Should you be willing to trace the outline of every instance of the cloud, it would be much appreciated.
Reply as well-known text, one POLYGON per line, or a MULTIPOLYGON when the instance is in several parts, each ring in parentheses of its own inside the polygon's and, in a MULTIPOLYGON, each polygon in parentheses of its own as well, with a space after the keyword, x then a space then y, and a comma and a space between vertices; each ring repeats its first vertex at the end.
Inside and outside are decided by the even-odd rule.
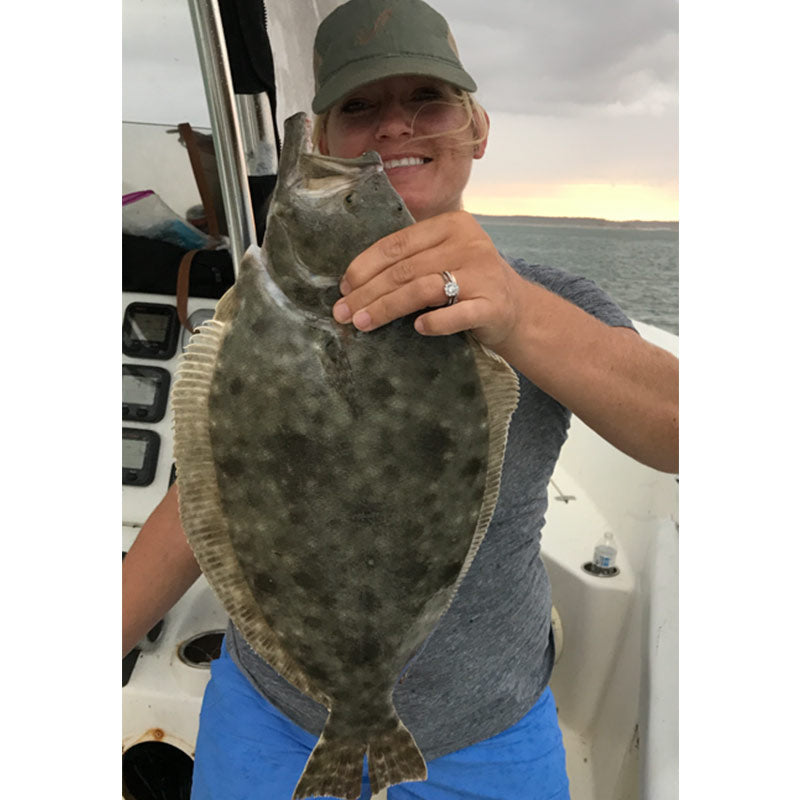
POLYGON ((479 84, 478 94, 488 109, 518 113, 578 115, 608 108, 611 113, 658 114, 674 104, 677 93, 677 4, 672 0, 653 0, 644 4, 641 0, 539 0, 532 2, 509 0, 489 4, 475 0, 434 0, 433 5, 446 16, 452 27, 467 68, 479 84))
POLYGON ((490 114, 491 128, 486 159, 475 164, 470 189, 473 195, 521 197, 562 193, 564 186, 636 187, 641 197, 660 198, 664 219, 677 215, 678 129, 678 59, 677 4, 672 0, 533 0, 497 0, 488 4, 483 0, 430 0, 451 24, 465 66, 478 83, 478 98, 490 114))
POLYGON ((659 183, 674 181, 677 170, 677 127, 652 116, 624 117, 605 116, 589 121, 581 118, 561 117, 540 117, 497 112, 490 114, 491 125, 485 162, 476 162, 475 169, 476 176, 490 169, 495 179, 503 181, 525 180, 552 181, 659 183))

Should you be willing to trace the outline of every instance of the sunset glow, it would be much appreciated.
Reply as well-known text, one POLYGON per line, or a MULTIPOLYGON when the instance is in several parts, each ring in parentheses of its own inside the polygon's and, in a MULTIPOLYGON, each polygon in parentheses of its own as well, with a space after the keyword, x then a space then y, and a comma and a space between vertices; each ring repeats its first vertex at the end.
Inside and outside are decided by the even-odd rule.
POLYGON ((629 220, 678 221, 678 192, 675 186, 658 187, 632 184, 569 184, 554 185, 494 184, 474 182, 468 186, 464 196, 465 209, 473 213, 495 215, 516 215, 562 217, 586 217, 620 221, 629 220))

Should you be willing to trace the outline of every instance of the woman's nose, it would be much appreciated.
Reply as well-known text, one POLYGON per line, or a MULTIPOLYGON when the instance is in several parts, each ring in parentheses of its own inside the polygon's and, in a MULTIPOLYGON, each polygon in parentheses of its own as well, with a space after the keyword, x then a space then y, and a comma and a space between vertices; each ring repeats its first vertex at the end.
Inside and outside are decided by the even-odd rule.
POLYGON ((376 137, 380 139, 392 138, 413 134, 413 116, 408 108, 404 107, 403 103, 393 100, 384 104, 381 109, 376 130, 376 137))

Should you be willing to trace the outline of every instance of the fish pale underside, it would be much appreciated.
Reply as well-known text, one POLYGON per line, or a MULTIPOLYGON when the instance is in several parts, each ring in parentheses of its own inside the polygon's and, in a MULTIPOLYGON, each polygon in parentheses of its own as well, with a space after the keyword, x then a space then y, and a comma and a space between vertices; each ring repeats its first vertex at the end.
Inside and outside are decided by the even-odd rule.
POLYGON ((205 575, 248 645, 288 681, 329 710, 327 722, 299 780, 292 798, 331 796, 354 800, 360 796, 364 754, 373 793, 400 782, 426 779, 425 759, 393 706, 392 689, 449 606, 481 543, 497 501, 509 421, 518 400, 518 379, 507 363, 466 334, 430 338, 415 333, 411 316, 366 334, 335 322, 330 311, 348 262, 374 242, 414 221, 386 177, 376 152, 349 161, 311 154, 305 114, 287 119, 278 179, 268 215, 264 246, 246 251, 236 283, 219 301, 214 319, 195 332, 181 362, 172 395, 180 512, 187 538, 205 575))

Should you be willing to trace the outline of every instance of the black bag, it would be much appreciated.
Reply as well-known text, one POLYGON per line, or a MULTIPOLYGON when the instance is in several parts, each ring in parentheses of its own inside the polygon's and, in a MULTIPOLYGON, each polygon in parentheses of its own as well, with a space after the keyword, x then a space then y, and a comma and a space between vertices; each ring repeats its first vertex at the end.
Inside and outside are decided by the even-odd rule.
MULTIPOLYGON (((178 272, 181 260, 187 251, 176 245, 167 242, 122 233, 122 291, 176 296, 178 272)), ((234 282, 232 259, 229 250, 198 250, 193 257, 189 279, 189 297, 220 298, 234 282)))

